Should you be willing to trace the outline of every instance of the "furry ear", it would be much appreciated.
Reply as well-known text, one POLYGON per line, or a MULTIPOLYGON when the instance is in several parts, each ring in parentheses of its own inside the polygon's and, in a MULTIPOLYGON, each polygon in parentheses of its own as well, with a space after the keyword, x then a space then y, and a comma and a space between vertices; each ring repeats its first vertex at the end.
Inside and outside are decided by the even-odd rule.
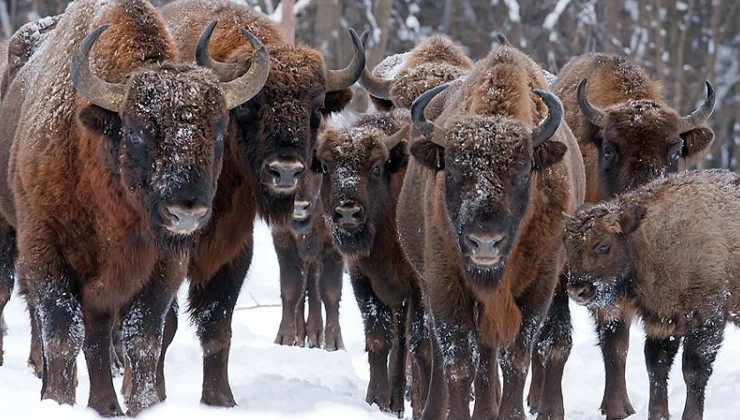
POLYGON ((567 146, 559 141, 549 140, 536 147, 533 152, 533 170, 541 170, 559 162, 563 159, 564 155, 567 150, 567 146))
POLYGON ((626 235, 631 233, 638 229, 640 225, 642 220, 645 216, 647 212, 647 208, 642 205, 637 205, 637 206, 624 210, 621 214, 619 218, 619 223, 622 227, 622 232, 626 235))
POLYGON ((336 91, 330 91, 325 94, 324 108, 322 112, 325 116, 331 113, 340 112, 344 109, 346 105, 350 102, 353 96, 352 90, 348 88, 336 91))
POLYGON ((679 135, 685 141, 682 150, 682 155, 683 159, 690 159, 706 149, 714 139, 714 133, 709 127, 699 127, 679 135))
POLYGON ((444 148, 426 139, 421 139, 414 142, 413 143, 410 148, 410 152, 413 157, 423 165, 434 170, 440 170, 444 169, 444 155, 445 151, 444 148))
POLYGON ((316 151, 317 150, 313 149, 310 167, 312 172, 318 173, 322 173, 322 169, 321 164, 319 160, 316 156, 316 151))
POLYGON ((401 141, 398 145, 396 145, 393 149, 389 151, 389 159, 386 165, 386 170, 392 173, 396 172, 400 170, 405 167, 408 161, 408 153, 407 146, 405 141, 401 141))
POLYGON ((120 136, 120 132, 122 124, 121 120, 118 114, 95 105, 89 105, 80 109, 77 116, 80 123, 88 129, 97 134, 116 139, 120 136))

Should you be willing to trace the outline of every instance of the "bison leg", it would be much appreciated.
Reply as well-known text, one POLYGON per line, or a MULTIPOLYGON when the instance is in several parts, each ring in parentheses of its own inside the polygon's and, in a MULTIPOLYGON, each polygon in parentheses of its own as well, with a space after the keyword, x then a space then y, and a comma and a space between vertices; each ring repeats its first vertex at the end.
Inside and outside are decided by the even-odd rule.
POLYGON ((486 420, 496 418, 499 408, 500 384, 498 378, 497 351, 498 350, 482 343, 479 338, 480 358, 474 382, 475 396, 475 401, 472 419, 477 420, 486 420))
POLYGON ((176 297, 174 297, 166 313, 165 317, 163 333, 162 348, 157 367, 157 376, 156 389, 160 401, 164 401, 166 398, 166 391, 164 375, 164 362, 166 353, 169 346, 172 342, 178 327, 178 318, 179 306, 176 297))
POLYGON ((37 316, 35 305, 28 301, 28 307, 30 319, 31 335, 31 341, 28 360, 27 363, 37 377, 41 378, 43 371, 43 355, 41 335, 41 329, 40 322, 37 316))
POLYGON ((308 312, 307 321, 305 325, 305 335, 307 342, 309 348, 319 348, 324 338, 324 329, 322 311, 322 303, 319 288, 320 265, 316 262, 312 262, 307 269, 306 292, 308 303, 308 312))
POLYGON ((699 420, 703 418, 706 385, 713 370, 713 366, 718 350, 722 344, 725 322, 724 320, 709 320, 699 329, 691 332, 685 337, 682 364, 683 375, 687 390, 687 395, 682 420, 699 420))
POLYGON ((669 373, 680 344, 680 338, 656 339, 647 337, 645 343, 644 351, 650 386, 649 407, 649 419, 667 419, 669 415, 667 384, 669 373))
POLYGON ((389 411, 391 407, 391 397, 388 376, 388 356, 390 348, 392 325, 392 315, 389 307, 382 302, 373 291, 369 279, 359 272, 358 268, 353 268, 351 276, 353 289, 364 324, 366 343, 365 349, 368 353, 368 358, 370 369, 370 378, 365 401, 369 404, 377 404, 382 411, 389 411))
MULTIPOLYGON (((71 282, 67 279, 59 279, 41 284, 35 298, 36 302, 36 314, 39 324, 42 340, 41 345, 43 358, 43 366, 41 398, 54 400, 61 404, 73 405, 75 401, 76 371, 76 357, 82 346, 85 335, 80 304, 71 291, 64 287, 71 282)), ((21 274, 21 280, 25 277, 21 274)))
MULTIPOLYGON (((230 386, 228 376, 228 364, 232 333, 231 324, 235 304, 251 262, 252 252, 250 245, 239 257, 220 268, 212 279, 206 285, 201 285, 191 282, 190 295, 190 308, 192 320, 196 325, 203 352, 203 381, 201 402, 208 405, 217 406, 231 407, 236 405, 230 386)), ((293 319, 295 313, 291 313, 289 318, 293 319)))
POLYGON ((342 290, 343 274, 343 270, 344 264, 341 256, 332 249, 329 256, 324 257, 322 267, 321 276, 319 282, 319 287, 326 314, 325 337, 325 350, 330 351, 344 349, 344 345, 339 320, 339 308, 342 290))
POLYGON ((17 252, 15 236, 15 232, 1 216, 0 219, 0 366, 3 366, 3 338, 6 332, 6 326, 3 315, 4 309, 11 296, 14 287, 15 271, 15 263, 17 256, 17 252))
POLYGON ((562 388, 562 380, 564 367, 572 349, 571 320, 568 303, 567 286, 567 280, 562 274, 555 290, 554 296, 541 330, 532 357, 533 374, 528 401, 531 410, 538 413, 538 419, 550 419, 555 420, 564 418, 564 410, 562 388))
POLYGON ((85 326, 84 343, 83 349, 88 369, 90 384, 90 389, 88 405, 101 415, 106 417, 122 415, 123 414, 113 387, 111 365, 111 334, 113 326, 113 314, 95 310, 86 304, 83 310, 83 317, 85 326))
POLYGON ((433 364, 433 356, 432 341, 427 324, 420 290, 416 289, 409 300, 410 327, 409 348, 413 364, 413 376, 412 380, 414 387, 418 387, 418 401, 412 400, 413 418, 420 418, 428 399, 430 387, 433 364))
MULTIPOLYGON (((298 315, 298 309, 299 301, 305 299, 306 278, 303 272, 303 264, 293 240, 277 239, 273 232, 273 242, 278 258, 280 273, 280 289, 282 305, 282 317, 277 335, 274 341, 277 344, 290 346, 294 345, 298 336, 296 322, 298 315)), ((301 304, 300 317, 303 324, 303 307, 301 304)), ((302 340, 305 336, 305 329, 301 335, 302 340)))
MULTIPOLYGON (((435 319, 434 323, 435 329, 435 335, 440 347, 444 370, 444 375, 448 390, 448 413, 447 418, 451 420, 471 418, 469 406, 471 387, 478 363, 477 335, 472 313, 465 313, 466 322, 451 322, 435 319)), ((428 416, 425 411, 424 417, 428 416)))
POLYGON ((600 409, 608 420, 616 420, 625 418, 635 413, 627 392, 625 374, 626 361, 629 344, 629 332, 631 320, 625 318, 623 314, 617 314, 616 317, 611 318, 615 314, 609 313, 611 319, 605 320, 596 313, 597 333, 605 367, 605 389, 600 409))
POLYGON ((392 342, 388 370, 391 396, 390 411, 400 418, 403 418, 404 411, 406 384, 406 357, 407 353, 406 330, 407 309, 405 305, 400 305, 392 308, 392 319, 393 325, 392 342))

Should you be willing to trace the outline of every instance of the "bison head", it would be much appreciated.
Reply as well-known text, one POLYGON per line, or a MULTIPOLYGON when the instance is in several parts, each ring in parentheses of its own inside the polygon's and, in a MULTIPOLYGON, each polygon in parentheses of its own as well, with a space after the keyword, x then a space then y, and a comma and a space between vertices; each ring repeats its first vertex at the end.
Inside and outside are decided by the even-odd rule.
POLYGON ((229 118, 228 110, 248 100, 261 89, 269 70, 269 58, 263 46, 256 44, 253 68, 242 77, 229 83, 219 83, 211 71, 197 66, 160 63, 144 66, 130 73, 124 83, 115 84, 106 82, 94 74, 90 68, 89 59, 91 48, 107 26, 101 26, 86 37, 72 58, 71 71, 73 84, 79 94, 92 104, 80 108, 78 119, 86 135, 105 138, 107 152, 107 165, 120 182, 129 205, 148 215, 156 231, 171 239, 188 236, 204 225, 210 216, 212 201, 222 164, 223 138, 229 118))
POLYGON ((633 256, 628 240, 629 235, 637 229, 646 213, 645 208, 640 206, 625 212, 614 201, 591 205, 587 204, 577 211, 575 216, 568 221, 564 240, 569 263, 568 293, 573 300, 579 304, 592 307, 607 307, 613 304, 619 295, 627 291, 631 283, 633 264, 633 256))
MULTIPOLYGON (((333 112, 341 111, 352 98, 350 87, 359 77, 365 65, 365 54, 355 30, 350 30, 355 50, 355 54, 350 64, 343 70, 328 70, 320 53, 306 46, 276 45, 270 47, 271 64, 270 75, 262 91, 251 100, 238 107, 234 112, 239 128, 238 137, 256 188, 259 211, 263 218, 283 222, 288 220, 293 210, 295 192, 299 175, 305 170, 316 142, 317 132, 324 117, 333 112)), ((222 80, 228 80, 248 63, 247 49, 236 49, 230 56, 231 63, 214 62, 208 55, 207 47, 213 27, 213 22, 198 45, 197 61, 206 66, 216 69, 222 80)))
POLYGON ((706 148, 714 138, 714 132, 703 124, 714 109, 715 95, 710 83, 706 82, 708 94, 704 104, 690 115, 683 118, 674 110, 664 104, 645 99, 631 100, 614 105, 602 110, 591 104, 586 97, 586 79, 582 79, 577 90, 577 98, 580 109, 591 124, 592 133, 588 137, 593 139, 599 152, 599 178, 601 185, 602 199, 606 199, 614 195, 646 183, 666 173, 678 172, 678 161, 690 159, 706 148))
POLYGON ((449 231, 457 244, 461 262, 468 278, 478 286, 491 289, 497 286, 533 193, 531 187, 533 178, 538 176, 538 172, 561 160, 566 150, 565 144, 555 141, 547 141, 556 131, 562 119, 562 107, 553 94, 537 90, 533 91, 547 104, 549 115, 539 126, 532 128, 518 121, 502 116, 490 116, 463 114, 449 119, 442 127, 426 120, 423 113, 427 103, 447 85, 441 85, 421 95, 414 103, 411 110, 414 123, 425 138, 412 143, 411 153, 421 164, 435 170, 444 172, 444 186, 443 201, 449 231))
POLYGON ((324 133, 315 153, 312 169, 323 174, 321 197, 325 212, 325 221, 331 232, 335 245, 342 254, 350 256, 367 256, 374 245, 376 234, 383 223, 389 223, 395 216, 391 210, 399 190, 407 160, 406 145, 402 140, 408 130, 408 125, 394 132, 397 124, 381 123, 386 116, 377 115, 375 120, 362 119, 359 125, 338 131, 328 130, 324 133))

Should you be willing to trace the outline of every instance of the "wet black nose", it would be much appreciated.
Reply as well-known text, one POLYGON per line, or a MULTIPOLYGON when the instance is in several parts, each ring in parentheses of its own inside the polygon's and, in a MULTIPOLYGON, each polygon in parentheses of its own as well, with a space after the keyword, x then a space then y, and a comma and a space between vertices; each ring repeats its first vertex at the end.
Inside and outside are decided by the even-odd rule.
POLYGON ((196 230, 204 220, 208 214, 209 208, 205 206, 199 205, 188 207, 178 204, 175 204, 166 206, 167 214, 169 221, 168 229, 179 234, 188 234, 196 230))
POLYGON ((274 161, 268 164, 267 169, 272 177, 272 186, 278 188, 295 188, 297 183, 297 176, 304 171, 305 167, 303 163, 296 161, 285 161, 277 160, 279 161, 274 161))
POLYGON ((483 258, 495 258, 499 253, 499 247, 504 244, 505 234, 499 234, 475 233, 471 233, 464 236, 465 240, 472 253, 478 257, 483 258))
POLYGON ((335 207, 335 211, 334 218, 337 223, 341 225, 356 225, 362 222, 362 207, 355 203, 348 205, 342 205, 335 207))

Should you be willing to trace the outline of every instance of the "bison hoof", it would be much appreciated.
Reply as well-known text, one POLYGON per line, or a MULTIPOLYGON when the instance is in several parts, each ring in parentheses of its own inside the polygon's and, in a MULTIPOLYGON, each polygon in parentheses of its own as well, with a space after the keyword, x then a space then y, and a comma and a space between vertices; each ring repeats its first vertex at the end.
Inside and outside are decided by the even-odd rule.
POLYGON ((619 401, 614 401, 609 403, 605 400, 602 404, 600 408, 601 412, 605 415, 607 420, 619 420, 624 419, 635 413, 635 411, 630 402, 628 398, 624 398, 619 401))
POLYGON ((219 391, 213 390, 210 392, 205 392, 205 389, 201 399, 201 403, 211 406, 226 407, 233 407, 237 405, 230 390, 219 391))
POLYGON ((275 344, 287 346, 293 346, 295 343, 295 338, 294 334, 287 334, 280 332, 279 331, 274 341, 275 344))
POLYGON ((42 364, 41 363, 37 363, 33 360, 29 358, 27 362, 28 367, 33 371, 34 375, 38 378, 42 378, 43 368, 42 364))
POLYGON ((89 407, 95 410, 100 416, 105 417, 111 417, 122 416, 123 412, 117 400, 113 398, 113 400, 94 402, 90 402, 89 407))

